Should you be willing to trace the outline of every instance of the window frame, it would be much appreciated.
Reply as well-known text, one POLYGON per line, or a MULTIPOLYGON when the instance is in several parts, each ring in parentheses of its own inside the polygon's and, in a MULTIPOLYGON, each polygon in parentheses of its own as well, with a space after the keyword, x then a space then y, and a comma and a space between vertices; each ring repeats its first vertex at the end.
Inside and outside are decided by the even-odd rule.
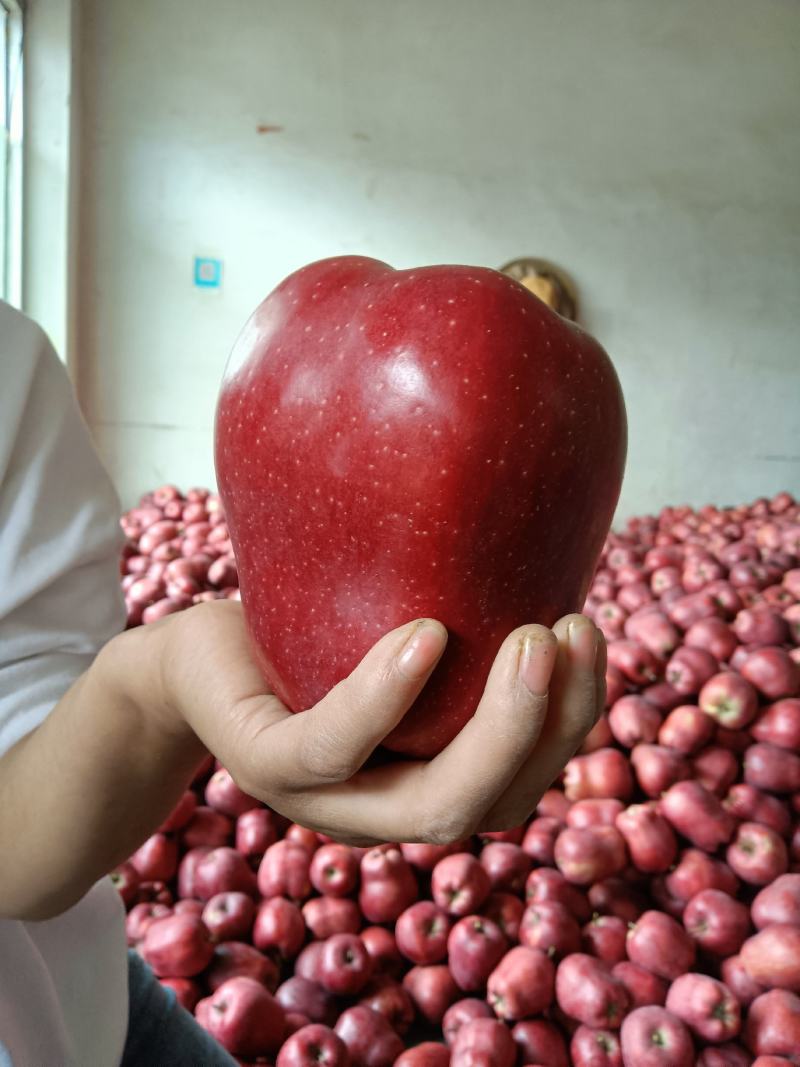
POLYGON ((24 59, 23 39, 24 35, 23 4, 18 0, 0 0, 0 9, 3 15, 0 75, 0 109, 3 121, 0 145, 0 167, 2 171, 0 190, 0 297, 17 307, 21 306, 22 292, 23 147, 24 119, 23 109, 24 59))

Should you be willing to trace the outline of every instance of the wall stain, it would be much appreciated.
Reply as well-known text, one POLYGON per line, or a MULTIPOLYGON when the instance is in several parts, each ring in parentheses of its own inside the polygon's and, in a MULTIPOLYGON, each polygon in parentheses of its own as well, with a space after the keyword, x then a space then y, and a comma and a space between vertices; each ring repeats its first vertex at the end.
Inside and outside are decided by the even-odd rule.
POLYGON ((259 123, 256 127, 257 134, 262 135, 272 133, 284 132, 284 127, 281 125, 263 123, 259 123))

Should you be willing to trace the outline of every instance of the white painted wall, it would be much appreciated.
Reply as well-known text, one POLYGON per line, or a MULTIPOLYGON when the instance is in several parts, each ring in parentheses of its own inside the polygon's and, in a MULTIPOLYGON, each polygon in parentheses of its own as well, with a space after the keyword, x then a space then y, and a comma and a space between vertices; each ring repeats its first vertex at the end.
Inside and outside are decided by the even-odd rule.
POLYGON ((623 380, 630 416, 630 456, 622 514, 682 501, 736 501, 800 485, 800 125, 800 6, 793 0, 513 0, 225 0, 85 0, 81 63, 83 135, 80 234, 80 388, 90 421, 126 503, 164 479, 186 486, 212 481, 211 423, 217 385, 231 343, 250 310, 286 273, 312 259, 348 251, 374 255, 400 266, 446 261, 497 265, 516 255, 545 255, 572 271, 582 291, 584 321, 611 352, 623 380), (192 256, 217 253, 226 263, 222 294, 197 292, 191 285, 192 256), (264 123, 281 125, 284 132, 256 133, 264 123))

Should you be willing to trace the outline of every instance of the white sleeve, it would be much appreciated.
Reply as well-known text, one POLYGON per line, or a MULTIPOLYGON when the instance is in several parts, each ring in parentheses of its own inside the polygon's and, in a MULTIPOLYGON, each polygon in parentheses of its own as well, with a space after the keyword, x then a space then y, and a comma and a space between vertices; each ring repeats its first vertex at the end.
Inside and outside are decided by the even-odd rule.
POLYGON ((0 302, 0 754, 41 722, 70 685, 90 664, 100 647, 124 626, 124 609, 119 580, 120 527, 118 498, 94 450, 65 371, 44 334, 28 320, 0 302))

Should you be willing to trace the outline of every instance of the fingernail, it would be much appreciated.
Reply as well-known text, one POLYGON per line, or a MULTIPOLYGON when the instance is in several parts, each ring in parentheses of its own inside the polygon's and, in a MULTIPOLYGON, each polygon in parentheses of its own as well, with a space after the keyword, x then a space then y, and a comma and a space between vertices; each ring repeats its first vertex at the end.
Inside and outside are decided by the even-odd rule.
POLYGON ((556 643, 543 639, 539 634, 529 634, 524 640, 519 662, 518 672, 520 678, 528 690, 536 696, 543 696, 547 693, 555 662, 557 651, 556 643))
POLYGON ((567 629, 567 633, 570 649, 576 660, 583 666, 593 669, 597 653, 597 633, 594 626, 587 621, 569 621, 567 629))
POLYGON ((416 626, 399 655, 397 660, 398 670, 409 679, 416 679, 428 673, 441 655, 446 639, 441 626, 429 620, 423 620, 416 626))

